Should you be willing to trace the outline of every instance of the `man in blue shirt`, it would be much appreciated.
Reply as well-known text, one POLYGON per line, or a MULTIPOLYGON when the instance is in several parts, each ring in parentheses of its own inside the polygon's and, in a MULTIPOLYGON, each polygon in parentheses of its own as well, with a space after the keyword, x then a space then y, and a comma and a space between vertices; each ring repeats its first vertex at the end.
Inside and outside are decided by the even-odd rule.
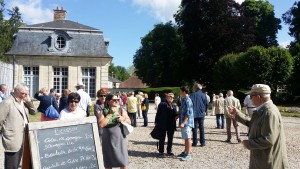
POLYGON ((191 130, 194 126, 193 108, 193 104, 191 100, 188 95, 189 93, 189 91, 187 87, 181 87, 180 90, 180 94, 182 98, 181 103, 180 123, 181 133, 182 133, 182 137, 185 141, 185 145, 184 152, 183 152, 178 156, 181 156, 183 161, 186 161, 191 159, 191 139, 192 137, 191 130))
POLYGON ((200 145, 201 147, 205 146, 204 124, 205 115, 208 109, 208 103, 206 95, 201 91, 202 87, 202 85, 198 84, 198 83, 194 85, 195 92, 191 94, 190 99, 192 100, 193 104, 194 121, 195 125, 193 129, 193 141, 192 146, 197 146, 197 133, 199 127, 200 133, 200 145))

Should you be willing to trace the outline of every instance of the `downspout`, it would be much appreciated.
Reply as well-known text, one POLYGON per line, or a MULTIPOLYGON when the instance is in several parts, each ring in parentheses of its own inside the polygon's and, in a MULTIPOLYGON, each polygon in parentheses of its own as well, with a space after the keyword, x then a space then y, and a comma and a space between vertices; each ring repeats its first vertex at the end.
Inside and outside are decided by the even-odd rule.
POLYGON ((13 88, 15 85, 15 55, 13 55, 13 88))

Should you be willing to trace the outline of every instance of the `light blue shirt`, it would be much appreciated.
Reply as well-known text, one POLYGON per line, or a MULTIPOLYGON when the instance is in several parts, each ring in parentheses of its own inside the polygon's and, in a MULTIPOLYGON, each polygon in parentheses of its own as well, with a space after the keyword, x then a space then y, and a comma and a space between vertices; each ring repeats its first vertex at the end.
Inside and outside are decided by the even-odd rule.
POLYGON ((188 117, 188 119, 185 125, 186 126, 190 126, 188 127, 194 128, 194 121, 193 108, 193 104, 190 98, 188 96, 184 98, 182 98, 181 103, 182 103, 181 106, 180 123, 183 121, 185 116, 187 115, 188 117))
POLYGON ((5 93, 2 93, 0 90, 0 103, 7 97, 5 93))

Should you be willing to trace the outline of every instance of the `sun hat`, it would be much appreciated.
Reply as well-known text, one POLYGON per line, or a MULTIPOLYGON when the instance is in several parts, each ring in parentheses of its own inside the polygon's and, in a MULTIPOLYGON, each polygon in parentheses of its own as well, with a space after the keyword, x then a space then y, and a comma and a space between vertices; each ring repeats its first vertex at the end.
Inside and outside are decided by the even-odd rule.
POLYGON ((75 87, 84 86, 85 86, 80 80, 75 87))
POLYGON ((271 90, 269 86, 265 84, 254 84, 251 88, 251 90, 247 93, 249 94, 254 93, 267 94, 271 94, 271 90))

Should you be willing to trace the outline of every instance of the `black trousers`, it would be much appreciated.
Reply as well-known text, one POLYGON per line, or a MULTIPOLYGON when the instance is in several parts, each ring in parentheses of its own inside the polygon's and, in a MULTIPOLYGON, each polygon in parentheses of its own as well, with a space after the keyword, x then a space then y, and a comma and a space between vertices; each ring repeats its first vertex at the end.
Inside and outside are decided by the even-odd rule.
POLYGON ((136 117, 136 112, 132 113, 129 113, 128 111, 128 115, 131 121, 131 125, 135 127, 136 127, 136 122, 137 124, 136 117))
POLYGON ((165 138, 167 134, 168 139, 167 146, 167 153, 172 152, 172 146, 173 142, 174 130, 169 131, 163 130, 161 130, 159 142, 159 152, 162 153, 164 152, 164 148, 165 138))
POLYGON ((22 146, 20 150, 17 152, 5 152, 5 159, 4 163, 5 169, 18 169, 21 159, 23 150, 22 146))

